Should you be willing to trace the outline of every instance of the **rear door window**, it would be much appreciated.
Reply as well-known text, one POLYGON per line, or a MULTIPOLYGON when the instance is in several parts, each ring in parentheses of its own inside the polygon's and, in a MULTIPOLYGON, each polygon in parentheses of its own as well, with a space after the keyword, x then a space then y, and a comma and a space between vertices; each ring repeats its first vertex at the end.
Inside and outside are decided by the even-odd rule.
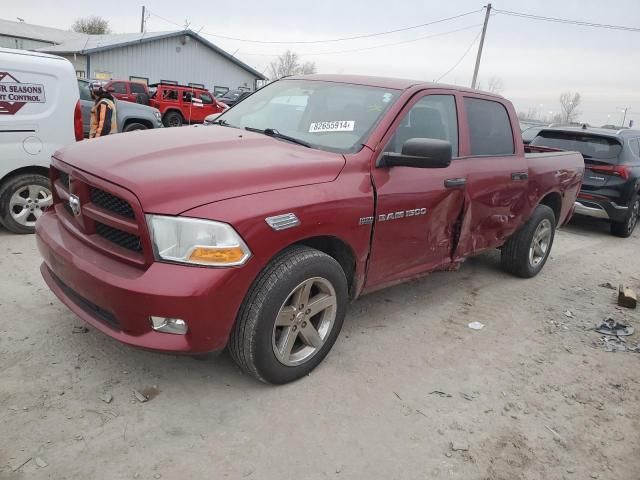
POLYGON ((469 97, 465 97, 464 102, 467 114, 470 138, 471 156, 494 156, 511 155, 515 153, 513 135, 511 124, 506 108, 499 102, 469 97))
POLYGON ((572 151, 577 151, 581 153, 586 160, 594 159, 611 163, 617 163, 617 159, 622 149, 622 145, 615 138, 585 133, 578 131, 544 130, 531 142, 532 145, 549 147, 572 151))
POLYGON ((636 138, 630 140, 630 146, 632 151, 636 157, 640 157, 640 139, 636 138))

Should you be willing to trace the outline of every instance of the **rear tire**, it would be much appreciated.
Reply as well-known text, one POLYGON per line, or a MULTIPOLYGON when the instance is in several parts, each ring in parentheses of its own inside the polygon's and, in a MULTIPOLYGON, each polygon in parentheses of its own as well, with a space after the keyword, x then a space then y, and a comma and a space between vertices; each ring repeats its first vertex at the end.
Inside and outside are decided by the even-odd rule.
POLYGON ((627 238, 631 236, 636 227, 640 211, 640 199, 636 193, 632 199, 629 205, 627 216, 623 222, 612 222, 611 225, 610 230, 613 235, 623 238, 627 238))
POLYGON ((36 221, 47 207, 53 205, 50 182, 48 178, 42 175, 34 174, 21 174, 13 177, 6 181, 0 188, 0 223, 11 232, 19 234, 27 234, 34 233, 36 221))
POLYGON ((243 303, 230 337, 228 347, 231 356, 243 371, 266 383, 279 384, 287 383, 306 375, 320 363, 331 349, 341 329, 346 311, 348 292, 346 276, 340 264, 327 254, 308 247, 295 246, 276 256, 254 282, 243 303))
POLYGON ((127 124, 123 130, 123 132, 129 132, 139 130, 145 130, 149 128, 145 125, 141 123, 136 122, 132 122, 132 123, 127 124))
POLYGON ((171 112, 167 112, 163 118, 163 122, 166 127, 179 127, 183 125, 184 121, 183 117, 180 113, 173 111, 169 111, 171 112))
POLYGON ((530 278, 538 274, 546 262, 550 253, 555 234, 555 216, 553 210, 545 205, 538 205, 527 222, 515 233, 510 237, 501 250, 501 265, 505 271, 522 278, 530 278))

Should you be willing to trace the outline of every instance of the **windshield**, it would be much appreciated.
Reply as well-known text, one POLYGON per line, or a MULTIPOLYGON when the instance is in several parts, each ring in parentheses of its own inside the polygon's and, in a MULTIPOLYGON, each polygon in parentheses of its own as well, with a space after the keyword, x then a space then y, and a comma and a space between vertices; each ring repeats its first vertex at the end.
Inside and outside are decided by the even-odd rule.
POLYGON ((576 151, 580 152, 586 159, 604 160, 608 163, 615 163, 622 149, 622 145, 614 138, 577 132, 547 130, 549 131, 542 131, 531 143, 531 145, 558 148, 563 150, 576 151))
POLYGON ((345 153, 359 150, 368 135, 387 109, 392 105, 399 95, 397 90, 340 83, 303 80, 282 80, 273 83, 256 92, 218 117, 218 121, 227 126, 243 128, 247 127, 260 130, 270 129, 305 142, 314 148, 345 153))

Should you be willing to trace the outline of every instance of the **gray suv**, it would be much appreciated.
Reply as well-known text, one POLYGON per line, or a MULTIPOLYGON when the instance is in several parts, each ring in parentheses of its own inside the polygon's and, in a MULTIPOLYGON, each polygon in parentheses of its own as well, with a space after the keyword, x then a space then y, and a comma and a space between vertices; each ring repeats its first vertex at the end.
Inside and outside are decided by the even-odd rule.
MULTIPOLYGON (((118 132, 128 132, 136 130, 143 130, 163 127, 161 115, 158 109, 145 105, 129 102, 116 100, 116 113, 118 132)), ((82 113, 84 137, 88 137, 90 128, 91 109, 94 105, 89 88, 89 81, 78 79, 78 85, 80 93, 80 100, 82 113)))

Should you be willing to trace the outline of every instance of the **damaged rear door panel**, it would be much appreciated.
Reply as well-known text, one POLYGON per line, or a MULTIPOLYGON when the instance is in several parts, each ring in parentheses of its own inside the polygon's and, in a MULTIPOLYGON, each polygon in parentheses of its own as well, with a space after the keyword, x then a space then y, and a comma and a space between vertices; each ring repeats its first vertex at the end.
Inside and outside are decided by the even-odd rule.
POLYGON ((459 260, 467 256, 485 249, 498 247, 524 223, 525 216, 529 214, 529 206, 527 194, 529 171, 521 141, 516 143, 509 111, 507 106, 494 97, 485 98, 481 95, 464 95, 461 102, 462 108, 460 114, 464 126, 461 130, 463 155, 458 161, 463 164, 467 179, 460 237, 454 257, 459 260))

